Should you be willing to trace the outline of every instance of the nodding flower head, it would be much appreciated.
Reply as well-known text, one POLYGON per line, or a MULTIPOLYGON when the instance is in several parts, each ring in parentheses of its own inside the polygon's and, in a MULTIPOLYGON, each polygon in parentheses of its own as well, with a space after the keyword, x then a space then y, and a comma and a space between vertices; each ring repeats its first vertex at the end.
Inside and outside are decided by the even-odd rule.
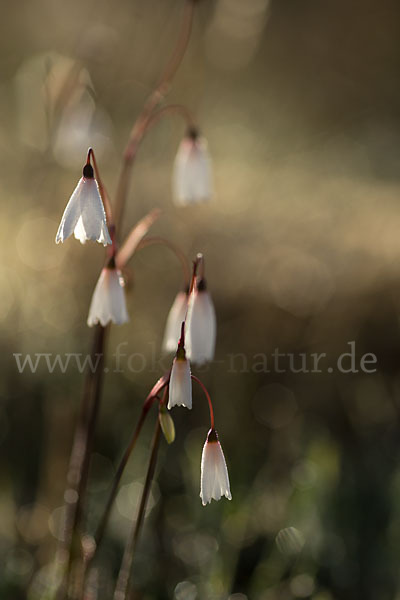
POLYGON ((186 324, 186 332, 187 330, 186 343, 187 355, 191 362, 201 365, 214 359, 216 335, 216 318, 214 306, 210 295, 207 289, 205 279, 201 278, 195 285, 189 297, 186 324))
POLYGON ((177 205, 182 206, 199 203, 209 200, 212 196, 213 190, 211 161, 207 147, 207 143, 204 138, 200 137, 196 129, 191 128, 181 142, 177 154, 174 165, 173 174, 173 195, 174 201, 177 205))
POLYGON ((185 346, 185 336, 184 332, 185 326, 182 322, 181 337, 179 341, 178 348, 174 359, 170 377, 169 388, 169 394, 168 409, 170 409, 174 406, 182 406, 192 409, 192 386, 190 364, 186 357, 185 346))
POLYGON ((56 236, 56 243, 63 242, 73 234, 83 244, 88 240, 93 240, 103 244, 104 246, 112 243, 108 230, 106 220, 106 216, 97 183, 94 177, 93 167, 88 162, 83 169, 83 174, 70 198, 62 217, 56 236))
POLYGON ((125 294, 123 287, 123 280, 120 271, 116 269, 112 258, 109 265, 103 269, 97 282, 91 301, 87 323, 90 326, 100 323, 104 327, 110 322, 120 325, 130 320, 126 308, 125 294))
POLYGON ((223 495, 230 500, 232 499, 228 473, 224 455, 215 429, 210 429, 208 433, 206 441, 203 448, 201 463, 201 478, 200 497, 204 506, 213 499, 219 501, 223 495))
POLYGON ((188 295, 187 291, 181 291, 176 296, 168 315, 162 345, 162 349, 166 352, 175 352, 177 347, 178 341, 180 336, 181 326, 182 323, 185 319, 187 307, 188 295))

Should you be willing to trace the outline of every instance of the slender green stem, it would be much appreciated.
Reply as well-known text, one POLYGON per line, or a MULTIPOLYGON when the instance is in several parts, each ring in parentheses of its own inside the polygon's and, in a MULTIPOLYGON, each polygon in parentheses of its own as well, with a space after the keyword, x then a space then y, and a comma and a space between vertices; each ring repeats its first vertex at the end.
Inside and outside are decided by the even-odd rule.
POLYGON ((155 470, 157 459, 160 435, 161 430, 159 420, 157 415, 156 425, 151 448, 151 453, 137 517, 136 521, 133 526, 126 544, 114 594, 114 600, 128 600, 132 582, 132 565, 140 533, 144 518, 146 507, 155 470))

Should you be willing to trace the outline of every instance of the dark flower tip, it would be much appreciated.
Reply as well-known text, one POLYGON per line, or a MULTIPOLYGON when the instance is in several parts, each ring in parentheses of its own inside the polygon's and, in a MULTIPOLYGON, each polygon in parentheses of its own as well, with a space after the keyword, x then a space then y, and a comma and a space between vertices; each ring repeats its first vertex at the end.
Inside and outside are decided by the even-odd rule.
POLYGON ((209 442, 210 443, 219 441, 218 440, 218 436, 217 433, 215 429, 210 429, 209 433, 208 431, 207 442, 209 442))
POLYGON ((87 178, 88 179, 93 179, 94 177, 94 173, 92 165, 88 164, 85 164, 84 168, 83 166, 83 177, 87 178))
POLYGON ((113 256, 111 256, 106 266, 107 269, 111 269, 111 270, 116 268, 115 259, 115 257, 113 256))
POLYGON ((187 131, 187 137, 194 141, 198 139, 199 135, 199 131, 196 127, 192 126, 190 126, 187 131))
POLYGON ((197 286, 197 290, 200 291, 206 291, 207 289, 206 280, 203 278, 202 278, 198 281, 197 286))

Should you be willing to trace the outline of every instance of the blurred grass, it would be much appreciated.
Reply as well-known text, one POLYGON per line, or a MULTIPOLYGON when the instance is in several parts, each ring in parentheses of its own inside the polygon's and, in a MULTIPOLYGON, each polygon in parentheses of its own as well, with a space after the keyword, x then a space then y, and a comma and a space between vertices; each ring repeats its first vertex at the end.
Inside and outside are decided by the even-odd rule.
MULTIPOLYGON (((142 598, 261 600, 312 598, 316 600, 393 599, 398 598, 399 498, 399 296, 400 214, 398 209, 400 125, 398 5, 394 0, 352 2, 275 0, 271 2, 199 1, 192 42, 169 99, 185 103, 196 113, 213 155, 217 194, 212 204, 178 209, 171 204, 170 179, 173 158, 184 129, 178 120, 162 121, 144 142, 135 167, 125 230, 155 205, 164 211, 153 231, 178 243, 190 258, 203 250, 218 317, 217 361, 202 376, 213 394, 218 428, 230 471, 233 500, 202 508, 198 497, 200 454, 207 429, 207 407, 196 390, 193 411, 173 411, 178 436, 171 448, 164 445, 135 570, 135 585, 142 598), (378 356, 378 371, 372 375, 267 373, 230 371, 228 353, 242 353, 251 367, 258 352, 327 352, 330 365, 355 339, 358 356, 371 351, 378 356)), ((12 352, 87 352, 91 335, 85 324, 89 300, 104 257, 98 245, 53 244, 59 218, 76 183, 87 146, 94 145, 108 190, 114 195, 122 150, 131 126, 170 49, 178 27, 182 2, 68 2, 38 0, 9 6, 0 26, 0 197, 1 282, 0 479, 0 599, 42 598, 55 546, 71 438, 83 380, 77 371, 18 375, 12 352), (71 90, 59 105, 56 97, 67 76, 72 78, 71 90)), ((153 354, 158 357, 166 315, 182 279, 174 257, 154 246, 138 253, 128 274, 131 322, 111 334, 109 366, 118 343, 127 341, 126 353, 143 352, 149 367, 145 372, 107 375, 92 468, 89 525, 92 529, 104 503, 112 471, 133 428, 141 401, 160 372, 150 367, 153 354)), ((122 494, 94 575, 105 599, 110 595, 129 520, 141 485, 151 427, 150 423, 126 474, 122 494)))

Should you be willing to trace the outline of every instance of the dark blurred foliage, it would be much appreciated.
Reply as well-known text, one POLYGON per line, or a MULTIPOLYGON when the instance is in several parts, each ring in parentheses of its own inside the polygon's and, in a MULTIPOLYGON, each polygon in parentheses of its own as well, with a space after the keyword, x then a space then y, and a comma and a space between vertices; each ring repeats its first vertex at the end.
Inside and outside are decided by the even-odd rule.
MULTIPOLYGON (((190 258, 202 250, 219 321, 216 363, 196 372, 208 386, 215 402, 216 422, 229 467, 233 499, 202 507, 199 497, 200 457, 208 426, 207 404, 196 389, 193 411, 173 410, 177 439, 171 446, 163 445, 133 575, 138 599, 287 600, 298 597, 316 600, 392 600, 399 598, 400 498, 399 258, 400 254, 399 168, 400 164, 400 4, 395 0, 204 0, 198 3, 192 42, 168 99, 190 106, 208 140, 214 163, 216 194, 211 204, 177 209, 171 202, 170 180, 173 158, 185 128, 177 118, 161 121, 144 142, 136 162, 124 232, 155 205, 164 212, 152 231, 176 242, 190 258), (262 372, 260 353, 270 357, 277 347, 280 353, 327 353, 322 373, 278 373, 270 361, 269 372, 262 372), (364 353, 375 353, 378 367, 374 374, 327 372, 353 340, 358 363, 364 353)), ((88 145, 94 145, 109 193, 114 194, 123 148, 134 119, 157 78, 180 27, 181 0, 139 2, 24 0, 3 7, 0 29, 0 216, 1 261, 0 500, 0 599, 47 599, 69 454, 84 378, 75 370, 19 374, 12 353, 87 353, 92 332, 86 326, 87 307, 105 255, 97 244, 53 244, 59 218, 77 180, 88 145)), ((104 392, 91 469, 88 526, 92 532, 105 501, 114 470, 134 426, 143 399, 163 369, 157 364, 165 319, 182 279, 174 257, 156 246, 139 252, 127 270, 130 323, 111 332, 104 392), (136 372, 113 373, 115 348, 123 341, 125 354, 142 353, 146 364, 136 372)), ((129 464, 106 537, 92 573, 91 586, 100 590, 98 598, 109 598, 142 485, 155 413, 151 416, 129 464)))

